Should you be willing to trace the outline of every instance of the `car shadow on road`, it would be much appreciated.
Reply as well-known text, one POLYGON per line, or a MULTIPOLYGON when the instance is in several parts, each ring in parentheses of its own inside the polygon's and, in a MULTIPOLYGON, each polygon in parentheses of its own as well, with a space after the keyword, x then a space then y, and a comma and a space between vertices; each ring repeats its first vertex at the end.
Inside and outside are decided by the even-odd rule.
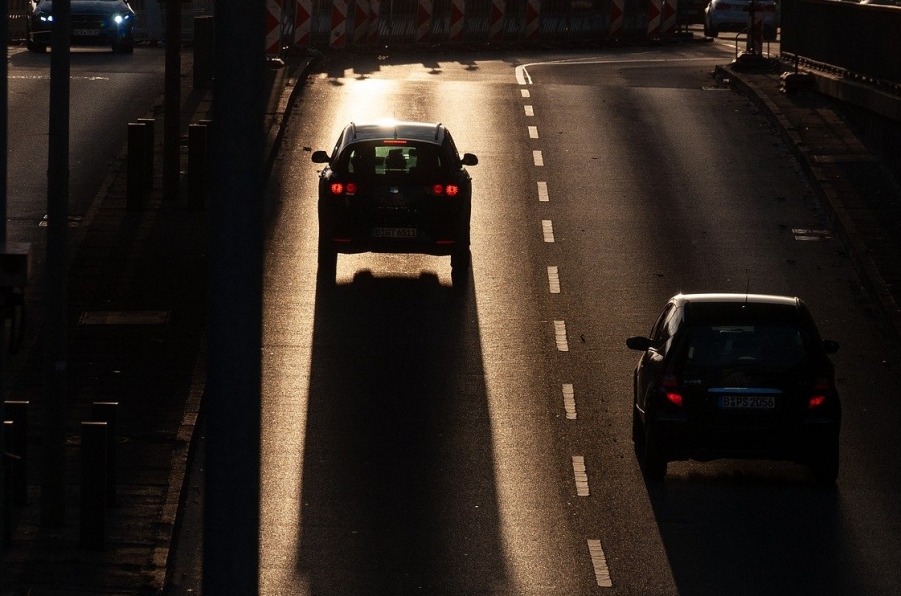
POLYGON ((316 298, 302 476, 302 506, 297 567, 313 594, 465 593, 506 586, 507 578, 499 521, 493 450, 475 302, 471 288, 466 296, 440 284, 436 275, 424 272, 419 278, 375 277, 370 272, 358 272, 351 282, 318 288, 316 298))
POLYGON ((849 563, 850 549, 844 547, 854 539, 848 536, 841 506, 841 487, 825 488, 816 484, 811 473, 805 467, 788 463, 723 460, 711 463, 670 463, 670 474, 662 481, 646 481, 646 486, 679 593, 684 596, 714 594, 785 595, 810 594, 826 595, 855 593, 855 587, 863 585, 853 572, 856 566, 849 563))

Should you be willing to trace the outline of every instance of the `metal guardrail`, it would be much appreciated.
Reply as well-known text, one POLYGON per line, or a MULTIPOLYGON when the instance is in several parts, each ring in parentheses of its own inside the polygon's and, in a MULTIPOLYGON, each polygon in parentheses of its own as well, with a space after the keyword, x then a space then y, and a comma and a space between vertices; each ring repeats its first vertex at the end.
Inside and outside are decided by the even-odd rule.
POLYGON ((796 57, 829 67, 857 77, 901 86, 901 7, 859 4, 835 0, 782 0, 781 35, 781 51, 783 56, 792 59, 796 57))

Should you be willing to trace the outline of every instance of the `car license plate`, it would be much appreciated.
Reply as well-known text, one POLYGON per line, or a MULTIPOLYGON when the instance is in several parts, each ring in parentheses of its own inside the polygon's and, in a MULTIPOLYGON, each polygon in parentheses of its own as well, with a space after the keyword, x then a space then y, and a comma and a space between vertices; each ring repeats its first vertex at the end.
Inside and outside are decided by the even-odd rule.
POLYGON ((75 36, 80 36, 84 37, 93 36, 99 36, 101 30, 97 29, 73 29, 71 33, 75 36))
POLYGON ((373 228, 372 233, 373 237, 380 238, 387 238, 406 239, 417 238, 417 229, 413 228, 373 228))
POLYGON ((775 409, 775 397, 771 395, 756 396, 744 395, 724 395, 720 397, 720 407, 723 409, 775 409))

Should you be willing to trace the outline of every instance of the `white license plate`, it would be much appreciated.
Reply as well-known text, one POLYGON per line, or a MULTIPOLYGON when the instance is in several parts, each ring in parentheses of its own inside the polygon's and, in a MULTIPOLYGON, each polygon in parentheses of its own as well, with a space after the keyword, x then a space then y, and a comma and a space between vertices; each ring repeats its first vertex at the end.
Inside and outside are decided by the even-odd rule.
POLYGON ((90 36, 100 36, 100 29, 73 29, 71 33, 75 36, 81 36, 85 37, 90 36))
POLYGON ((413 228, 373 228, 372 233, 373 237, 380 238, 389 238, 408 239, 417 237, 417 229, 413 228))
POLYGON ((775 396, 747 396, 741 395, 737 396, 731 395, 725 395, 720 397, 720 407, 724 409, 775 409, 775 396))

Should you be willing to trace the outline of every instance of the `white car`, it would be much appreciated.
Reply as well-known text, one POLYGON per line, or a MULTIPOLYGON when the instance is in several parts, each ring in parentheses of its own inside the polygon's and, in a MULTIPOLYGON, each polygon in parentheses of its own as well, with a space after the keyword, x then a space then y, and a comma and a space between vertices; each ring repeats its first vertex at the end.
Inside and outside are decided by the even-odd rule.
MULTIPOLYGON (((750 8, 751 2, 747 0, 710 0, 704 12, 704 36, 709 37, 717 37, 721 31, 743 32, 750 29, 750 8)), ((757 9, 763 12, 763 38, 769 40, 775 40, 779 13, 777 2, 773 0, 756 0, 757 9)))

